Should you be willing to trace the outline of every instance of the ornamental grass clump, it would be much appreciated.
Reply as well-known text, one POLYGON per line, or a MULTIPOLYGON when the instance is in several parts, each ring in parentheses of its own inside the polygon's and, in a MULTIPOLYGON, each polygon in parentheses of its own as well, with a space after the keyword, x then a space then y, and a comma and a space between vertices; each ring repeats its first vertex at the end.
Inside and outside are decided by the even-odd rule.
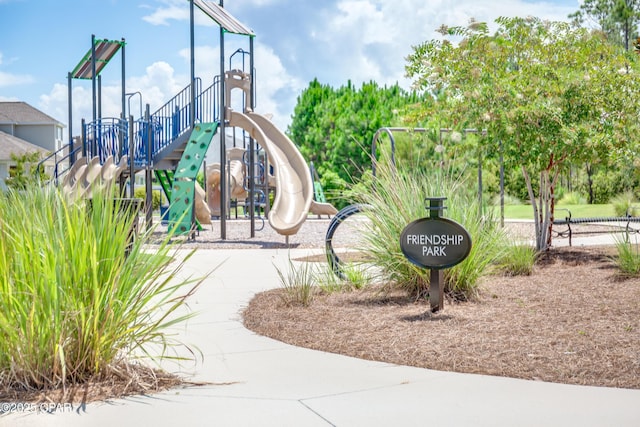
POLYGON ((133 214, 132 207, 112 194, 94 192, 92 200, 69 201, 56 189, 51 187, 35 188, 0 193, 0 389, 43 390, 61 388, 106 376, 124 362, 146 355, 156 358, 175 356, 169 351, 177 344, 167 333, 166 329, 192 316, 182 309, 186 298, 196 290, 203 279, 176 279, 176 274, 191 255, 181 256, 181 261, 174 260, 169 238, 151 253, 143 249, 151 232, 140 234, 132 241, 131 229, 138 216, 133 214), (146 354, 151 345, 161 349, 160 354, 146 354))
POLYGON ((281 285, 284 291, 281 298, 286 305, 298 304, 306 307, 310 305, 318 291, 316 285, 316 271, 311 263, 305 262, 297 265, 289 258, 288 268, 285 270, 275 267, 280 280, 281 285))
POLYGON ((518 242, 510 244, 499 264, 500 269, 505 275, 512 276, 527 276, 532 274, 536 262, 539 256, 539 254, 533 246, 518 242))
POLYGON ((616 244, 617 256, 615 260, 618 267, 623 275, 628 276, 635 277, 640 275, 640 247, 637 239, 633 242, 629 239, 629 234, 625 233, 624 237, 616 237, 616 244))
POLYGON ((458 299, 469 299, 476 295, 479 278, 488 272, 500 257, 507 246, 505 234, 489 213, 483 214, 474 190, 464 180, 450 172, 439 169, 426 172, 418 170, 406 171, 380 167, 370 187, 363 191, 362 187, 355 195, 357 202, 372 206, 365 212, 371 223, 364 233, 364 244, 361 249, 382 274, 380 279, 398 285, 417 298, 427 297, 429 290, 429 270, 415 265, 407 260, 401 250, 399 238, 403 229, 412 221, 429 216, 426 207, 425 197, 446 197, 445 209, 441 216, 452 219, 467 229, 471 236, 473 245, 470 253, 466 259, 454 267, 444 270, 445 292, 458 299))

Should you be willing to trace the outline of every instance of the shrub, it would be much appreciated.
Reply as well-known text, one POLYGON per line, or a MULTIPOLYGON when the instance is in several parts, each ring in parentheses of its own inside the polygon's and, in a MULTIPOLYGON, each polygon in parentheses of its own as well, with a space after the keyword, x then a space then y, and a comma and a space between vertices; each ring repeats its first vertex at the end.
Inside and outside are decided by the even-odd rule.
POLYGON ((310 305, 317 291, 314 285, 315 279, 315 275, 313 267, 311 263, 303 263, 297 267, 290 258, 289 260, 288 269, 284 271, 277 267, 276 268, 280 281, 281 285, 284 290, 282 297, 283 301, 286 305, 299 304, 306 307, 310 305))
MULTIPOLYGON (((522 201, 516 197, 508 194, 504 194, 504 204, 505 206, 510 205, 521 205, 522 201)), ((500 206, 500 195, 498 194, 492 197, 492 201, 491 203, 496 206, 500 206)))
POLYGON ((628 215, 637 216, 638 212, 638 208, 633 206, 637 201, 632 191, 626 191, 628 192, 621 193, 612 198, 610 202, 613 206, 615 215, 620 217, 628 215))
POLYGON ((426 196, 442 196, 447 197, 445 204, 447 208, 443 215, 458 222, 468 230, 472 238, 473 244, 470 255, 462 263, 444 271, 445 292, 458 298, 472 298, 475 294, 479 277, 486 273, 493 262, 500 258, 506 241, 505 235, 491 216, 483 216, 475 192, 467 187, 463 179, 455 177, 446 171, 439 170, 434 172, 402 171, 395 173, 387 167, 380 167, 372 186, 356 195, 357 201, 373 207, 365 213, 370 220, 370 227, 365 231, 364 239, 365 243, 361 250, 382 271, 383 279, 397 284, 416 297, 428 296, 429 271, 410 263, 404 256, 400 247, 399 238, 402 231, 409 223, 419 218, 427 216, 424 200, 426 196))
POLYGON ((618 267, 624 275, 632 276, 636 276, 640 275, 640 249, 637 242, 633 243, 629 240, 628 233, 623 237, 616 237, 616 243, 617 255, 616 262, 618 267))
POLYGON ((558 202, 558 204, 567 205, 574 205, 585 204, 587 203, 586 198, 579 193, 575 192, 568 192, 562 196, 558 202))
POLYGON ((166 333, 167 328, 188 318, 189 314, 177 314, 187 298, 202 282, 197 280, 175 281, 176 273, 191 255, 176 263, 170 256, 169 238, 151 254, 143 248, 151 232, 132 240, 131 229, 138 217, 111 195, 94 193, 90 206, 82 200, 72 204, 53 187, 27 188, 21 192, 10 191, 0 195, 0 329, 0 385, 8 388, 16 386, 41 390, 82 383, 94 377, 108 374, 123 361, 147 353, 150 345, 162 349, 162 353, 150 357, 164 357, 176 343, 166 333))
POLYGON ((348 262, 341 264, 341 268, 344 278, 339 278, 329 266, 325 264, 325 268, 320 268, 314 273, 320 289, 323 293, 330 294, 335 292, 350 291, 356 289, 361 289, 370 283, 371 277, 366 268, 363 264, 359 263, 348 262))
MULTIPOLYGON (((160 191, 161 190, 152 190, 152 210, 154 211, 158 210, 161 204, 162 197, 160 191)), ((134 190, 134 197, 146 201, 146 189, 143 187, 139 187, 134 190)))
POLYGON ((529 245, 513 243, 508 247, 499 263, 500 268, 505 274, 513 276, 526 275, 530 275, 533 271, 535 263, 538 257, 538 253, 533 246, 529 245))

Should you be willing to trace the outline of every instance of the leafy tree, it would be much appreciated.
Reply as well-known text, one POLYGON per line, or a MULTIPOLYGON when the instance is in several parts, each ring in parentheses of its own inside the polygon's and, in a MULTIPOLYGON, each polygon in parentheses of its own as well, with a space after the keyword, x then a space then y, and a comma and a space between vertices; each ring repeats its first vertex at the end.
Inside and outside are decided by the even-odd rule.
POLYGON ((397 85, 383 88, 374 82, 364 83, 359 90, 350 83, 337 89, 319 83, 315 78, 298 98, 288 133, 292 140, 296 142, 305 158, 315 164, 324 187, 329 187, 335 191, 345 188, 347 183, 357 180, 364 171, 371 168, 370 148, 373 135, 379 128, 392 125, 397 122, 401 109, 422 99, 415 94, 404 91, 397 85), (340 184, 336 178, 344 182, 340 184))
POLYGON ((631 158, 635 151, 632 135, 637 126, 634 119, 637 106, 634 75, 638 70, 638 59, 606 41, 600 34, 584 28, 576 28, 567 23, 543 21, 537 18, 498 18, 498 32, 489 36, 487 24, 474 22, 466 27, 441 28, 445 40, 431 40, 416 46, 408 59, 407 74, 415 80, 416 88, 434 92, 446 92, 447 96, 438 105, 447 110, 455 127, 485 127, 493 140, 492 151, 503 150, 506 162, 520 167, 534 212, 537 250, 545 250, 550 246, 554 211, 555 189, 560 172, 571 162, 579 162, 611 156, 631 158), (448 37, 454 37, 460 42, 453 44, 448 37))
POLYGON ((28 185, 33 184, 35 177, 36 182, 43 182, 49 179, 46 173, 41 169, 37 170, 31 170, 32 166, 34 168, 41 159, 41 154, 38 152, 30 152, 22 155, 11 154, 11 160, 15 163, 15 167, 11 168, 9 176, 5 181, 7 187, 18 190, 22 190, 26 189, 28 185))
POLYGON ((568 16, 578 25, 583 25, 589 21, 593 22, 603 31, 612 42, 617 43, 625 47, 626 51, 630 49, 630 42, 636 33, 638 25, 640 21, 640 0, 584 0, 580 6, 579 10, 568 16))

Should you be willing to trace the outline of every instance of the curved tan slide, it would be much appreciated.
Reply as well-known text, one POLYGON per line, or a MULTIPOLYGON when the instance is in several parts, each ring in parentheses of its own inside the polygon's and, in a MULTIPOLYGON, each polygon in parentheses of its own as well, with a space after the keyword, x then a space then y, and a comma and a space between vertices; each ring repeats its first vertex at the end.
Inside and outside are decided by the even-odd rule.
POLYGON ((233 127, 240 127, 246 131, 264 148, 274 168, 274 173, 276 184, 276 195, 268 217, 271 227, 280 234, 286 236, 296 234, 306 219, 313 200, 313 186, 306 162, 293 142, 270 121, 266 118, 256 113, 249 112, 245 114, 228 110, 229 125, 233 127))
POLYGON ((209 206, 205 201, 205 191, 196 180, 195 185, 195 215, 197 220, 202 224, 211 224, 211 211, 209 206))
POLYGON ((100 164, 100 160, 97 156, 90 159, 84 157, 77 160, 68 171, 63 180, 61 186, 62 191, 73 200, 83 197, 90 198, 93 190, 99 187, 105 188, 115 184, 127 166, 127 156, 123 156, 118 164, 115 164, 112 156, 109 156, 103 164, 100 164))
MULTIPOLYGON (((229 162, 230 190, 230 198, 243 199, 247 197, 247 193, 244 188, 245 168, 242 161, 245 150, 237 147, 234 147, 227 150, 227 158, 229 162)), ((209 208, 212 215, 217 216, 221 216, 220 177, 220 163, 213 163, 207 167, 206 173, 207 181, 207 199, 209 208)))

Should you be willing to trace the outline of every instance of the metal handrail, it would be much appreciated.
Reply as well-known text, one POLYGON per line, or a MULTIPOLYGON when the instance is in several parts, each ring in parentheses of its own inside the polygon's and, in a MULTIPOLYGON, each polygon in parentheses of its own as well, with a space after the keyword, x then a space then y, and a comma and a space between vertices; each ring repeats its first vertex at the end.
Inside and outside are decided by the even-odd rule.
MULTIPOLYGON (((182 135, 190 130, 190 126, 191 94, 192 86, 191 83, 151 115, 151 119, 154 128, 155 136, 153 143, 152 152, 154 155, 161 151, 182 135)), ((201 78, 195 78, 195 89, 196 93, 200 93, 201 83, 201 78)))
MULTIPOLYGON (((148 165, 149 161, 147 149, 148 144, 151 144, 151 154, 152 158, 169 146, 177 139, 181 137, 191 130, 190 116, 191 106, 191 92, 192 88, 190 84, 153 113, 148 120, 141 118, 133 122, 133 131, 129 133, 129 121, 119 118, 104 118, 88 123, 83 123, 84 152, 87 157, 99 157, 102 164, 108 156, 113 156, 116 163, 124 156, 128 156, 136 168, 142 168, 148 165), (130 148, 129 139, 131 134, 134 142, 130 148)), ((196 122, 214 122, 220 119, 219 106, 219 89, 220 79, 218 75, 214 80, 212 85, 202 91, 200 78, 195 79, 196 102, 194 115, 196 122)), ((59 161, 55 161, 57 169, 59 161)))
POLYGON ((61 170, 61 164, 73 156, 77 159, 77 154, 82 150, 82 146, 77 146, 72 150, 65 154, 63 154, 66 150, 70 148, 72 144, 68 144, 63 146, 59 149, 53 152, 41 160, 36 166, 35 171, 36 175, 40 175, 40 171, 45 171, 45 163, 53 159, 54 165, 54 170, 52 176, 53 180, 56 186, 59 180, 69 169, 68 167, 61 170))
POLYGON ((85 150, 87 158, 99 157, 101 164, 105 161, 107 157, 113 156, 115 163, 119 162, 123 155, 128 155, 128 125, 126 121, 120 118, 102 118, 95 121, 84 124, 85 145, 85 150))

